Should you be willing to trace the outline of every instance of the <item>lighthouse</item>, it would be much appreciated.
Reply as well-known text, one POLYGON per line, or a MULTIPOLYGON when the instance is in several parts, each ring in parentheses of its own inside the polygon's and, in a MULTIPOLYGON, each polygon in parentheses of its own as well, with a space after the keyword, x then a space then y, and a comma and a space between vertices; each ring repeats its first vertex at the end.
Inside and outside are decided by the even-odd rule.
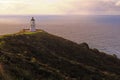
POLYGON ((35 28, 36 24, 35 26, 35 20, 33 16, 30 22, 30 30, 31 32, 35 32, 36 30, 36 26, 35 28))

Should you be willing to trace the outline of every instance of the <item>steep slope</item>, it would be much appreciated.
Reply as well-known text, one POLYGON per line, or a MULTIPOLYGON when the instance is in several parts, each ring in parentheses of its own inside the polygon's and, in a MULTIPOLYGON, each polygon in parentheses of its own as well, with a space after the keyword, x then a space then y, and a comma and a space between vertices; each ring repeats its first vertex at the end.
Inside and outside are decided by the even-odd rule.
POLYGON ((113 56, 100 52, 96 49, 90 49, 88 45, 86 43, 80 44, 75 43, 71 41, 56 36, 48 33, 44 31, 39 31, 37 32, 28 32, 13 34, 9 35, 1 36, 0 41, 0 79, 3 80, 119 80, 120 78, 120 60, 113 56))

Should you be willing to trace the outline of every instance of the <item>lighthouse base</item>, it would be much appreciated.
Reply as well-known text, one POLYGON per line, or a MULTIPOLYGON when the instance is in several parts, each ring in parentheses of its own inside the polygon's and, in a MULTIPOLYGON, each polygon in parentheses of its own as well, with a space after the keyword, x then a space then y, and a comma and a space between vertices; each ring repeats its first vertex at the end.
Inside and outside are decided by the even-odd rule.
POLYGON ((19 32, 32 32, 43 31, 40 29, 36 29, 31 31, 31 29, 23 29, 19 32))
POLYGON ((30 28, 31 33, 32 32, 35 32, 37 30, 34 28, 30 28))

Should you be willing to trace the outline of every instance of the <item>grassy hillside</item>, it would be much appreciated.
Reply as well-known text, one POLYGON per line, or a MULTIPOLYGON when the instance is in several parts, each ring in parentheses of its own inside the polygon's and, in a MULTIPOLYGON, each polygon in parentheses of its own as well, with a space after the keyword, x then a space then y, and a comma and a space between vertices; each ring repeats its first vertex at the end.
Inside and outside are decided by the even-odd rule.
POLYGON ((111 55, 108 55, 102 52, 100 52, 96 49, 90 49, 87 43, 78 44, 73 42, 54 35, 48 33, 44 31, 39 31, 37 32, 27 32, 14 34, 1 36, 0 39, 0 80, 119 80, 120 78, 120 60, 115 57, 111 55))

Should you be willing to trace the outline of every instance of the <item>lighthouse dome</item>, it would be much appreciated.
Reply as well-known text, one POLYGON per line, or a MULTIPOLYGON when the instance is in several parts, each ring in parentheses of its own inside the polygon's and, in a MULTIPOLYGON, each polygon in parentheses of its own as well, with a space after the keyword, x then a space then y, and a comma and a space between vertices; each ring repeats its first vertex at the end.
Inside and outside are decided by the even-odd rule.
POLYGON ((32 17, 31 21, 35 21, 34 17, 32 17))

